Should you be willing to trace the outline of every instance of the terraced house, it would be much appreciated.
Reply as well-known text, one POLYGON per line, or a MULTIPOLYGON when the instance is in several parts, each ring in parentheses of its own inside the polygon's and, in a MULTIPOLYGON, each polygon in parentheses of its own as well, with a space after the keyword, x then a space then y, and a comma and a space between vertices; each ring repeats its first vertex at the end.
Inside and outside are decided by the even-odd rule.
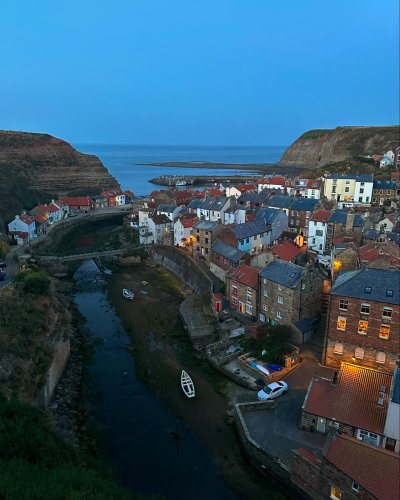
POLYGON ((231 307, 245 316, 254 318, 255 320, 257 312, 257 299, 258 277, 258 270, 245 264, 243 264, 239 267, 228 276, 227 283, 227 295, 231 307))
POLYGON ((368 268, 351 271, 346 271, 339 274, 331 290, 328 313, 327 342, 325 353, 325 365, 339 368, 342 362, 348 362, 367 367, 378 369, 393 374, 399 355, 400 328, 399 319, 400 289, 399 291, 400 272, 396 271, 368 268))
POLYGON ((258 312, 259 320, 263 322, 270 322, 274 324, 291 324, 298 320, 305 318, 311 318, 317 315, 320 309, 322 293, 322 279, 316 270, 312 265, 302 267, 292 263, 279 260, 276 260, 269 263, 259 274, 259 305, 258 312))

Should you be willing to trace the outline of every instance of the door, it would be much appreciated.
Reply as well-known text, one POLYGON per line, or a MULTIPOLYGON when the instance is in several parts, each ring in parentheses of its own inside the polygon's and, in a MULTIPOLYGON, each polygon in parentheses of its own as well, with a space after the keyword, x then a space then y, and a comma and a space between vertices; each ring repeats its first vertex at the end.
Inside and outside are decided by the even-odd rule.
POLYGON ((324 418, 318 417, 317 424, 317 432, 325 433, 326 427, 326 419, 324 418))

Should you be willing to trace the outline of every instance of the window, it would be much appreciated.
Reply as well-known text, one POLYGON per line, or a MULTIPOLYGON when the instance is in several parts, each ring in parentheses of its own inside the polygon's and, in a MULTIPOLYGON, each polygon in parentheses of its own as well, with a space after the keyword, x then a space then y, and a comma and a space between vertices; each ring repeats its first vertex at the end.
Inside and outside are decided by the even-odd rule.
POLYGON ((336 193, 336 186, 333 186, 332 189, 332 193, 336 193))
POLYGON ((282 319, 282 313, 279 311, 276 312, 276 316, 278 319, 282 319))
POLYGON ((346 329, 346 318, 344 317, 338 316, 337 325, 337 329, 341 331, 345 331, 346 329))
POLYGON ((358 326, 358 333, 360 334, 365 335, 367 334, 368 326, 368 321, 362 320, 360 320, 358 326))
POLYGON ((259 320, 263 322, 267 321, 266 320, 266 317, 263 313, 259 313, 259 320))
POLYGON ((390 333, 390 327, 389 325, 381 324, 379 334, 379 338, 384 339, 389 339, 390 333))
POLYGON ((393 290, 386 290, 386 296, 391 297, 393 297, 393 290))
POLYGON ((392 314, 392 308, 385 307, 384 306, 382 315, 383 319, 390 320, 391 320, 392 314))
POLYGON ((263 284, 267 284, 267 279, 263 278, 263 284))
POLYGON ((370 305, 368 304, 363 303, 362 305, 361 303, 361 307, 360 311, 362 315, 363 314, 369 315, 370 311, 370 305))
POLYGON ((359 189, 360 194, 364 193, 364 188, 360 188, 360 191, 359 189))
POLYGON ((363 441, 374 446, 379 446, 379 437, 377 434, 363 430, 360 429, 358 432, 358 438, 363 441))
POLYGON ((357 359, 361 359, 361 361, 364 357, 364 349, 360 347, 357 347, 355 350, 355 358, 357 359))
POLYGON ((359 484, 353 481, 352 486, 352 490, 356 492, 359 492, 359 484))
POLYGON ((349 187, 345 187, 345 193, 348 193, 349 191, 349 187))
POLYGON ((342 496, 342 493, 340 489, 335 486, 332 485, 331 487, 330 494, 330 499, 335 500, 341 500, 342 496))
POLYGON ((199 236, 196 236, 196 241, 199 241, 200 240, 199 236))
POLYGON ((350 182, 351 181, 347 180, 345 181, 346 185, 350 184, 350 182))
POLYGON ((369 294, 371 294, 372 288, 373 287, 370 287, 366 286, 364 290, 364 293, 369 294))
POLYGON ((246 304, 246 313, 250 315, 252 315, 252 305, 248 304, 246 304))
POLYGON ((306 284, 304 283, 302 283, 301 288, 303 290, 307 289, 306 288, 306 284))
POLYGON ((283 304, 284 302, 283 297, 282 296, 278 296, 278 302, 279 304, 283 304))
POLYGON ((205 238, 205 243, 208 244, 209 240, 208 238, 205 238))
POLYGON ((335 343, 334 352, 336 354, 341 354, 339 355, 343 354, 343 344, 341 343, 335 343))
POLYGON ((316 230, 316 236, 323 236, 323 230, 316 230))
POLYGON ((278 287, 277 287, 280 292, 282 290, 282 286, 279 284, 278 283, 278 287))
POLYGON ((266 304, 265 305, 264 303, 263 308, 264 311, 268 311, 268 308, 266 304))
POLYGON ((347 311, 348 307, 348 300, 344 299, 341 299, 339 303, 339 309, 345 311, 347 311))
POLYGON ((264 297, 268 297, 268 293, 267 289, 264 289, 263 291, 263 295, 264 297))
POLYGON ((386 358, 386 353, 382 351, 378 351, 376 355, 376 363, 385 364, 386 358))

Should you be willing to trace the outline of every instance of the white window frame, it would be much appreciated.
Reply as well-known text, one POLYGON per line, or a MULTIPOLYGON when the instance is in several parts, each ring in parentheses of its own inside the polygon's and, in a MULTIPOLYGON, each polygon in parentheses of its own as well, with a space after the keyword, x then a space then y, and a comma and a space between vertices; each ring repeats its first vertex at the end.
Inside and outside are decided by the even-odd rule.
POLYGON ((336 342, 334 348, 334 353, 340 355, 344 354, 343 353, 344 348, 343 343, 339 342, 336 342))
POLYGON ((276 313, 276 317, 279 319, 282 319, 283 317, 281 311, 277 311, 276 313))
POLYGON ((348 305, 349 301, 346 299, 340 299, 339 304, 339 310, 343 311, 347 311, 348 309, 348 305), (345 306, 345 307, 342 306, 346 305, 345 306))
POLYGON ((369 315, 370 313, 370 304, 366 303, 362 303, 360 309, 360 313, 362 314, 369 315), (362 310, 365 309, 364 311, 362 310))
POLYGON ((282 296, 278 296, 278 300, 276 301, 280 304, 283 304, 284 302, 284 298, 282 296))

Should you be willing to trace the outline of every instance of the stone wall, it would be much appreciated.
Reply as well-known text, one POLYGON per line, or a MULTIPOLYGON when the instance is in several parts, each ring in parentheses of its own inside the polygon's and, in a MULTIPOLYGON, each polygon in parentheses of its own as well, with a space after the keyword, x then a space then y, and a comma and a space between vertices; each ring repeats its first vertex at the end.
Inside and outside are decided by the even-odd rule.
POLYGON ((153 246, 151 251, 154 261, 161 265, 183 280, 184 282, 198 294, 212 292, 212 282, 206 274, 198 265, 195 260, 181 250, 175 247, 153 246))
MULTIPOLYGON (((317 422, 318 416, 307 412, 303 410, 301 416, 301 420, 300 425, 301 429, 308 431, 315 432, 319 432, 315 429, 317 429, 317 422)), ((327 419, 326 420, 325 428, 326 430, 324 434, 327 434, 330 426, 337 425, 338 423, 338 430, 342 433, 348 435, 352 437, 356 437, 357 428, 335 421, 327 419)))
POLYGON ((55 348, 53 359, 47 374, 47 379, 45 384, 39 392, 36 401, 38 405, 46 408, 53 394, 54 390, 62 375, 70 355, 70 344, 69 339, 58 342, 55 348))

